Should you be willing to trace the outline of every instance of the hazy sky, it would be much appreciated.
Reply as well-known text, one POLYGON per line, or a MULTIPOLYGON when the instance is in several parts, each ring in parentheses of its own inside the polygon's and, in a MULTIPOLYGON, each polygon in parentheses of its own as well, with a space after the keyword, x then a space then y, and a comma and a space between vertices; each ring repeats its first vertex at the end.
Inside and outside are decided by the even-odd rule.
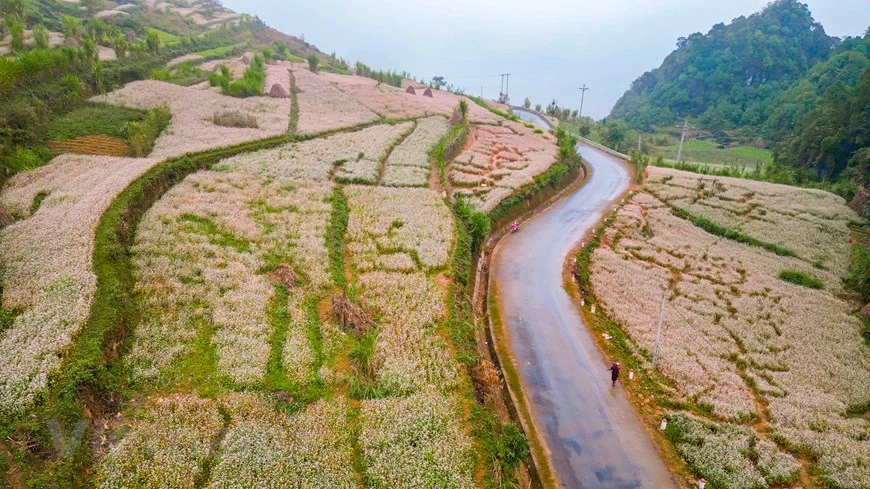
MULTIPOLYGON (((604 117, 635 78, 658 65, 675 47, 676 38, 700 31, 706 33, 714 24, 759 11, 768 0, 638 0, 450 0, 432 1, 398 0, 224 0, 224 5, 236 11, 257 15, 270 25, 286 33, 301 35, 326 53, 334 52, 352 62, 360 60, 375 68, 405 70, 418 78, 442 75, 447 81, 471 93, 491 98, 498 97, 501 73, 510 72, 510 100, 517 105, 526 97, 544 105, 554 98, 563 106, 580 107, 579 85, 588 84, 583 113, 598 118, 604 117)), ((870 23, 870 0, 808 0, 809 9, 830 36, 862 35, 870 23)))

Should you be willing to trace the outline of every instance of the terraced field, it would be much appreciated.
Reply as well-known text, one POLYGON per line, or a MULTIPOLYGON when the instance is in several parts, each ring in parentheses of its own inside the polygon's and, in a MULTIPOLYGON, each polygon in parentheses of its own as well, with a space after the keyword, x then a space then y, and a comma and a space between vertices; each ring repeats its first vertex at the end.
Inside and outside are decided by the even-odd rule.
MULTIPOLYGON (((173 117, 148 158, 61 155, 39 170, 17 174, 0 191, 0 202, 17 220, 0 231, 0 276, 4 316, 13 318, 0 334, 0 412, 14 423, 46 401, 62 397, 57 385, 86 385, 113 402, 110 409, 89 408, 88 426, 102 434, 84 449, 89 485, 100 487, 389 487, 479 487, 494 484, 494 477, 517 480, 520 455, 504 466, 494 447, 509 419, 475 396, 472 377, 482 359, 457 346, 472 327, 456 318, 463 299, 456 277, 457 255, 468 252, 469 243, 439 185, 433 150, 454 129, 444 116, 458 113, 461 97, 436 91, 432 99, 363 82, 360 92, 358 78, 278 69, 267 74, 277 84, 300 87, 299 97, 235 99, 201 86, 186 87, 155 81, 135 82, 99 98, 99 102, 140 109, 167 105, 173 117), (125 324, 111 323, 105 335, 119 340, 90 343, 106 350, 90 368, 112 372, 110 383, 76 380, 67 368, 94 326, 93 310, 120 306, 107 303, 92 261, 119 232, 134 231, 124 252, 128 287, 108 294, 124 293, 125 324), (117 200, 135 198, 165 178, 179 179, 127 226, 102 235, 104 212, 133 212, 117 200), (207 118, 214 110, 237 110, 257 119, 258 128, 218 127, 207 118), (298 113, 300 138, 290 134, 290 112, 298 113), (374 92, 386 106, 358 96, 374 92), (368 106, 396 115, 402 120, 384 118, 368 106)), ((536 163, 539 172, 556 162, 553 137, 529 133, 511 143, 518 152, 539 151, 554 157, 536 163)), ((469 111, 470 117, 515 134, 510 122, 482 109, 469 111)), ((68 151, 77 148, 81 138, 65 142, 68 151)), ((103 137, 89 137, 94 153, 103 137)))
POLYGON ((631 356, 647 370, 656 335, 656 323, 662 292, 666 297, 657 367, 673 386, 666 388, 668 435, 694 472, 719 488, 804 487, 809 484, 856 489, 870 486, 870 433, 866 419, 853 413, 865 412, 870 392, 870 352, 861 336, 862 322, 853 313, 858 307, 841 286, 850 246, 849 223, 859 220, 842 199, 826 192, 730 178, 716 178, 674 170, 649 168, 646 186, 618 211, 613 222, 602 234, 589 266, 592 290, 606 312, 628 334, 631 356))

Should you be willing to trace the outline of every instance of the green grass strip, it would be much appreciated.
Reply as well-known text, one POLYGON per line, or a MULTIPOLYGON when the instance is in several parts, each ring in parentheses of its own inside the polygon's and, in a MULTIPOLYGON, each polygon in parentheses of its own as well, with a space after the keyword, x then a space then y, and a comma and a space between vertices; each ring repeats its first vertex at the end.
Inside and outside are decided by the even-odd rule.
POLYGON ((347 280, 344 271, 344 237, 348 226, 349 214, 348 202, 341 188, 336 186, 330 199, 332 209, 326 235, 326 245, 328 250, 330 261, 330 271, 335 285, 342 289, 346 288, 347 280))
POLYGON ((741 243, 763 248, 777 255, 787 257, 797 257, 796 253, 791 250, 772 243, 765 242, 725 227, 706 218, 691 214, 683 209, 668 204, 673 214, 678 217, 687 220, 696 226, 711 234, 741 243))
POLYGON ((509 120, 516 122, 520 121, 519 117, 511 113, 507 113, 489 105, 486 101, 478 97, 467 96, 472 100, 478 105, 484 108, 492 113, 502 117, 509 120))

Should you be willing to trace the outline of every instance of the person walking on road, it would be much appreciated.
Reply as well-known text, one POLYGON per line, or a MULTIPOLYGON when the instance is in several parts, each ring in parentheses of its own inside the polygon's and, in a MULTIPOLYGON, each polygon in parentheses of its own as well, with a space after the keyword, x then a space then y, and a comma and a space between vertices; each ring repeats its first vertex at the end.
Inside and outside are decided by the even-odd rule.
POLYGON ((620 370, 620 364, 614 361, 609 368, 611 372, 612 387, 613 385, 614 387, 618 379, 620 370))

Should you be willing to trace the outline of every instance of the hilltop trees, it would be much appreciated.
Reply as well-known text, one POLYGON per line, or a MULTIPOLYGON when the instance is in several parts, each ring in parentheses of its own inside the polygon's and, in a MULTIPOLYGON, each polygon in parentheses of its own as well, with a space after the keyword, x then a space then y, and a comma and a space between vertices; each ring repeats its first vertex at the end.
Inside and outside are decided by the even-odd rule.
POLYGON ((610 117, 623 119, 638 128, 648 128, 654 124, 670 123, 679 116, 693 116, 712 129, 725 129, 758 122, 766 99, 789 86, 815 64, 826 59, 835 42, 812 17, 806 5, 795 0, 777 0, 760 12, 747 17, 738 17, 730 25, 717 24, 706 34, 696 33, 678 41, 677 49, 666 58, 660 67, 644 74, 632 83, 631 88, 615 105, 610 117))
POLYGON ((799 168, 810 170, 822 179, 834 179, 844 173, 853 178, 859 185, 866 186, 870 185, 870 67, 863 72, 857 85, 849 88, 838 82, 828 90, 821 104, 801 118, 793 135, 785 140, 777 149, 774 157, 778 163, 795 166, 799 168))

